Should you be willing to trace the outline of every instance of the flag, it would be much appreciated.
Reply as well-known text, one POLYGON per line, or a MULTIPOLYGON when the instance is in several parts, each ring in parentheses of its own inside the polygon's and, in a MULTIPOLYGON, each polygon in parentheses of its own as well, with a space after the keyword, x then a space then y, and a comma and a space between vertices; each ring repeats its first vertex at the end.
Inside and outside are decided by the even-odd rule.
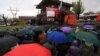
POLYGON ((77 25, 77 22, 76 15, 66 15, 64 19, 64 23, 66 24, 73 25, 77 25))
POLYGON ((96 20, 98 22, 100 22, 100 14, 98 14, 96 20))

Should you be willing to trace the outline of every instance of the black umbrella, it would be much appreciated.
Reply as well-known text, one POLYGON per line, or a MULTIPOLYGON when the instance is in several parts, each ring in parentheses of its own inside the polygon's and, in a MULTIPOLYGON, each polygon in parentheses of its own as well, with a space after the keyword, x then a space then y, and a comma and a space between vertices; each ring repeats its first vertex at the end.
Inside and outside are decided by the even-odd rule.
POLYGON ((97 36, 100 41, 100 29, 98 30, 97 31, 97 36))
POLYGON ((17 32, 16 31, 16 36, 22 36, 26 34, 26 30, 21 30, 17 32))
POLYGON ((16 36, 23 36, 27 34, 31 34, 29 33, 33 31, 30 29, 21 29, 23 30, 18 30, 20 31, 16 32, 16 36))
POLYGON ((45 31, 46 29, 46 27, 44 26, 33 26, 32 29, 34 31, 45 31))
POLYGON ((16 37, 5 35, 7 36, 5 36, 1 38, 0 39, 0 55, 5 53, 5 52, 9 50, 13 47, 16 46, 19 41, 16 37))
POLYGON ((0 30, 0 36, 3 36, 9 34, 9 32, 4 30, 0 30))
POLYGON ((15 36, 15 31, 10 31, 4 30, 0 30, 0 36, 3 37, 5 35, 10 35, 15 36))

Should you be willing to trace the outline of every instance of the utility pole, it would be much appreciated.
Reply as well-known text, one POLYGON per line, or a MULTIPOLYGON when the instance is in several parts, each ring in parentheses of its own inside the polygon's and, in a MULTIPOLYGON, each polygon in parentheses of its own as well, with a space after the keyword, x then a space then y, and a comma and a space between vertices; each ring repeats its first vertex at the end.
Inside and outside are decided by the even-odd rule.
POLYGON ((16 16, 19 10, 17 8, 15 9, 10 8, 10 9, 7 10, 10 11, 13 16, 13 19, 17 17, 16 16))

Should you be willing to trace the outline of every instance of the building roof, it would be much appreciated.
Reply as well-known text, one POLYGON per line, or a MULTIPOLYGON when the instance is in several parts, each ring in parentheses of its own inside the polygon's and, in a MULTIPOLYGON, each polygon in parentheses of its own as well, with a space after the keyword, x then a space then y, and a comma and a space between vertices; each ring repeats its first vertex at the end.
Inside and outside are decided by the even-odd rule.
POLYGON ((19 16, 19 19, 23 20, 27 20, 35 18, 32 16, 19 16))
MULTIPOLYGON (((42 0, 37 6, 36 8, 39 9, 41 9, 51 5, 56 5, 56 6, 60 5, 60 2, 62 1, 56 0, 42 0)), ((71 7, 72 5, 72 4, 64 2, 62 2, 62 5, 67 7, 71 7)))

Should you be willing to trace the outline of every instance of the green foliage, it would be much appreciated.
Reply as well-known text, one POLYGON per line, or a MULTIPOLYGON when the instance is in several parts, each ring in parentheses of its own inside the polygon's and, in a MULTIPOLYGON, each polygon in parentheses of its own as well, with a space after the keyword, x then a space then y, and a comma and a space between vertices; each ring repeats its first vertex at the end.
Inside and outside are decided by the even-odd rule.
POLYGON ((0 30, 7 30, 5 29, 13 30, 17 28, 21 29, 26 27, 28 25, 17 25, 13 26, 0 26, 0 30))
POLYGON ((72 10, 77 14, 78 18, 79 16, 85 9, 84 8, 81 0, 80 0, 76 2, 71 3, 73 4, 72 8, 74 8, 72 10))

